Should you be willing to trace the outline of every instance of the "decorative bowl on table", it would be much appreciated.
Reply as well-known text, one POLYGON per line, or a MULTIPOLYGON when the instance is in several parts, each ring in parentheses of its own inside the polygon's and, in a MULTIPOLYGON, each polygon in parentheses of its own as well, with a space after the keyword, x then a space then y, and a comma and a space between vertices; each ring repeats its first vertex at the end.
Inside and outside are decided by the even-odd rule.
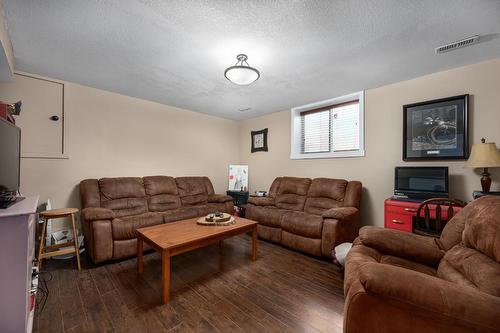
POLYGON ((231 215, 226 213, 218 212, 213 212, 215 213, 211 213, 204 217, 199 218, 197 221, 198 224, 205 225, 214 225, 218 226, 231 225, 235 223, 235 218, 231 215))

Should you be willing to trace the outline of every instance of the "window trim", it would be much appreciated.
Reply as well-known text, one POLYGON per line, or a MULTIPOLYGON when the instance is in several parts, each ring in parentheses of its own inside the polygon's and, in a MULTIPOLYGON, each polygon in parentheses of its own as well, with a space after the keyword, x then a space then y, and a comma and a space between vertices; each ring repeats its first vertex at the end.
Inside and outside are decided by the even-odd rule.
POLYGON ((291 148, 290 159, 304 159, 327 158, 358 157, 365 157, 364 128, 364 91, 360 91, 358 92, 331 99, 321 101, 297 107, 291 109, 291 148), (360 118, 359 131, 360 149, 353 151, 323 152, 317 153, 302 153, 302 138, 301 133, 302 129, 301 124, 301 113, 317 109, 328 107, 353 101, 355 100, 359 100, 359 110, 360 118))

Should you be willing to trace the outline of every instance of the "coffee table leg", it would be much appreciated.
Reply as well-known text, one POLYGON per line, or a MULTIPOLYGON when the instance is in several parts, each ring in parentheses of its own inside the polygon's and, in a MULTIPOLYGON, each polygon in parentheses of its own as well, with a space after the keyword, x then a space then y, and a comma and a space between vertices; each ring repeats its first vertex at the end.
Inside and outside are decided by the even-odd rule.
POLYGON ((252 230, 252 261, 254 261, 256 260, 257 252, 257 226, 254 226, 252 230))
POLYGON ((169 251, 163 251, 162 256, 162 284, 163 282, 162 291, 162 303, 164 304, 168 303, 169 299, 170 279, 170 255, 169 251))
POLYGON ((140 274, 144 273, 143 272, 143 240, 139 238, 137 238, 137 272, 140 274))

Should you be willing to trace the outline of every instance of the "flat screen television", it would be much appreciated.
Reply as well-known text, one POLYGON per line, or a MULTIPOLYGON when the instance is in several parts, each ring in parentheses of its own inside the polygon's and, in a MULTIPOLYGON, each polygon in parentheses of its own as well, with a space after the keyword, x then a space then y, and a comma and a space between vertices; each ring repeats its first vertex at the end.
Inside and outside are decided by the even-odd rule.
POLYGON ((0 196, 9 196, 16 195, 20 185, 20 156, 21 130, 11 123, 0 117, 0 196))
POLYGON ((439 197, 443 197, 447 198, 449 195, 449 190, 448 167, 395 167, 395 179, 394 194, 398 197, 414 199, 426 199, 439 197))

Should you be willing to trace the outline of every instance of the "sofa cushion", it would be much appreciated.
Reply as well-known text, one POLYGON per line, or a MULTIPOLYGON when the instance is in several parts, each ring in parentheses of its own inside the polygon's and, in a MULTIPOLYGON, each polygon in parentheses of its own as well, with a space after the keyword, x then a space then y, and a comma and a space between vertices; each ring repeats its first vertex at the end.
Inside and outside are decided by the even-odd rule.
POLYGON ((309 178, 283 177, 281 180, 275 202, 276 207, 289 210, 301 211, 303 210, 307 192, 309 188, 311 181, 309 178))
POLYGON ((163 194, 178 195, 178 191, 175 179, 169 176, 148 176, 143 178, 143 182, 146 194, 152 196, 163 194))
POLYGON ((499 263, 500 263, 500 197, 490 196, 484 196, 467 205, 472 211, 466 216, 465 227, 463 233, 463 241, 466 247, 475 249, 499 263))
POLYGON ((268 195, 269 197, 274 198, 277 196, 280 185, 283 178, 284 177, 279 177, 275 178, 270 187, 268 195))
POLYGON ((223 212, 231 214, 234 212, 232 210, 234 206, 232 202, 226 202, 222 203, 210 203, 202 205, 198 205, 194 206, 197 210, 198 211, 198 215, 196 216, 204 216, 210 213, 217 212, 223 212))
POLYGON ((100 197, 99 184, 97 179, 86 179, 80 182, 80 194, 81 204, 82 208, 93 207, 100 207, 100 201, 101 201, 100 197))
POLYGON ((321 216, 315 215, 310 214, 302 212, 290 212, 285 214, 281 222, 282 229, 294 234, 295 234, 311 238, 321 238, 321 234, 322 230, 323 220, 321 216))
POLYGON ((290 211, 287 210, 270 207, 252 206, 251 208, 247 207, 246 216, 250 219, 257 221, 261 224, 274 227, 281 227, 281 220, 284 215, 290 211))
POLYGON ((286 246, 300 251, 306 253, 316 256, 321 256, 321 239, 311 238, 298 235, 282 230, 281 243, 286 246))
POLYGON ((332 208, 337 208, 342 207, 342 202, 333 199, 321 197, 308 197, 305 202, 304 211, 311 214, 321 215, 326 211, 332 208))
POLYGON ((446 253, 438 268, 438 277, 463 286, 470 286, 471 284, 483 292, 487 293, 494 296, 500 297, 500 265, 489 257, 474 249, 468 248, 460 244, 454 247, 446 253))
POLYGON ((248 198, 248 203, 251 204, 258 206, 273 206, 274 204, 274 198, 268 197, 256 197, 252 196, 248 198))
POLYGON ((113 210, 116 217, 142 214, 148 211, 145 191, 143 186, 142 179, 137 177, 120 177, 116 178, 103 178, 99 180, 99 187, 101 195, 101 207, 113 210))
POLYGON ((139 215, 116 218, 112 220, 112 229, 113 239, 118 240, 132 239, 136 237, 135 231, 139 228, 155 225, 163 223, 163 216, 159 213, 152 213, 150 212, 139 215))
POLYGON ((437 271, 435 268, 425 265, 421 264, 417 262, 398 257, 389 255, 382 255, 379 260, 380 263, 389 265, 396 266, 415 271, 436 277, 437 271))
POLYGON ((331 208, 342 207, 344 198, 346 191, 347 181, 342 179, 314 178, 307 194, 307 198, 304 209, 308 213, 320 215, 326 210, 331 208))
POLYGON ((348 182, 342 179, 320 178, 316 178, 312 180, 308 193, 307 192, 308 197, 321 197, 333 199, 338 201, 342 201, 344 199, 346 187, 348 182))
POLYGON ((259 238, 261 238, 271 242, 280 243, 281 241, 281 228, 277 227, 273 227, 267 226, 260 224, 257 225, 257 230, 259 238))
POLYGON ((148 212, 147 204, 147 200, 144 196, 144 198, 124 198, 104 201, 101 203, 101 207, 113 210, 115 217, 121 217, 142 214, 148 212))
POLYGON ((174 177, 164 176, 148 176, 143 178, 143 182, 146 194, 148 195, 148 209, 153 212, 164 211, 175 209, 179 208, 181 204, 176 183, 174 177))
POLYGON ((158 194, 148 198, 148 205, 149 211, 156 212, 161 212, 175 209, 180 208, 181 204, 180 198, 178 196, 169 194, 158 194))
POLYGON ((354 263, 359 266, 365 263, 373 262, 400 267, 433 276, 437 276, 437 271, 435 268, 410 260, 391 255, 384 254, 370 247, 363 245, 357 238, 348 254, 348 260, 346 257, 346 263, 349 259, 349 262, 354 263))
POLYGON ((307 195, 307 193, 311 184, 311 179, 307 178, 289 177, 282 177, 280 183, 277 195, 294 194, 303 196, 307 195))
POLYGON ((276 199, 275 203, 276 207, 283 209, 297 211, 301 211, 303 210, 306 199, 306 197, 304 196, 293 194, 282 194, 284 195, 279 195, 276 199))
POLYGON ((194 207, 189 206, 191 207, 182 207, 178 209, 162 212, 161 215, 163 216, 163 220, 165 223, 183 220, 193 218, 198 216, 198 210, 197 208, 193 206, 194 207))
POLYGON ((219 203, 232 202, 233 200, 233 198, 232 197, 228 195, 218 194, 213 194, 208 196, 208 202, 211 203, 219 203))
POLYGON ((193 205, 204 204, 208 202, 208 195, 213 193, 213 187, 208 179, 209 186, 207 183, 207 177, 178 177, 175 179, 181 200, 183 206, 189 206, 193 205))
POLYGON ((126 198, 138 198, 145 197, 146 195, 142 181, 142 178, 136 177, 118 177, 116 178, 103 178, 99 180, 99 187, 101 194, 101 201, 111 200, 115 199, 126 198))

